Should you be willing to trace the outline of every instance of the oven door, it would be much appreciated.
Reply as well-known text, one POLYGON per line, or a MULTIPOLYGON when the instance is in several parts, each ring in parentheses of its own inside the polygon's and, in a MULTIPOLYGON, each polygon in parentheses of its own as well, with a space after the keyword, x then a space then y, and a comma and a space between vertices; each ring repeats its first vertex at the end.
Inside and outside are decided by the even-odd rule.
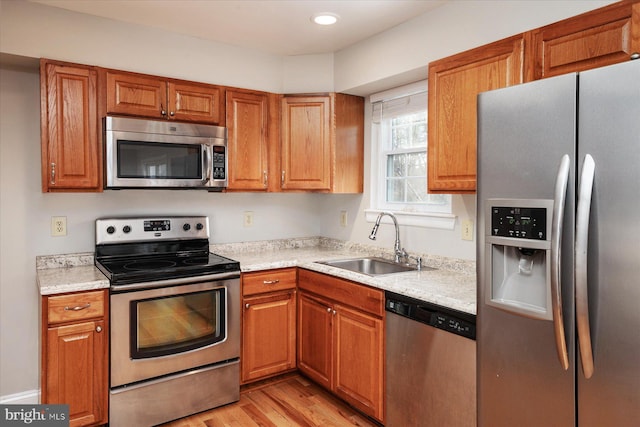
POLYGON ((110 298, 111 328, 111 388, 161 376, 238 358, 240 353, 240 290, 239 279, 197 282, 197 277, 192 284, 169 286, 111 294, 110 298))

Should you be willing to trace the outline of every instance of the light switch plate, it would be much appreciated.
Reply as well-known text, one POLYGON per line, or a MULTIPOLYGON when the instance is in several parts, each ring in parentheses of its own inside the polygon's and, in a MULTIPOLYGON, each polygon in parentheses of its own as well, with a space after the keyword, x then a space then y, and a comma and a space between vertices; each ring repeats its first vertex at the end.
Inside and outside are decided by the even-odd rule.
POLYGON ((469 240, 469 241, 473 240, 473 221, 471 220, 466 220, 462 222, 461 226, 462 230, 461 231, 462 239, 465 240, 469 240))
POLYGON ((348 224, 348 212, 344 210, 340 212, 340 223, 341 227, 346 227, 348 224))
POLYGON ((253 212, 251 211, 245 211, 244 214, 244 218, 243 225, 245 228, 253 226, 254 222, 253 212))

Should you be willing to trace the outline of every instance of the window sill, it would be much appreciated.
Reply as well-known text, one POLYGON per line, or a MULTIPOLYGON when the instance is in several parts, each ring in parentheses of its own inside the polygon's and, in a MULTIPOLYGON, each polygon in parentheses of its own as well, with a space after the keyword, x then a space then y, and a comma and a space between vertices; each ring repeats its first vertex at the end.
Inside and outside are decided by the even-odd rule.
MULTIPOLYGON (((392 212, 400 225, 404 225, 428 228, 432 228, 449 230, 453 230, 455 226, 456 215, 439 213, 429 213, 407 212, 397 211, 399 212, 392 212)), ((365 218, 367 222, 375 222, 378 215, 383 210, 369 209, 365 209, 365 218)), ((384 216, 380 222, 390 224, 394 222, 388 216, 384 216)))

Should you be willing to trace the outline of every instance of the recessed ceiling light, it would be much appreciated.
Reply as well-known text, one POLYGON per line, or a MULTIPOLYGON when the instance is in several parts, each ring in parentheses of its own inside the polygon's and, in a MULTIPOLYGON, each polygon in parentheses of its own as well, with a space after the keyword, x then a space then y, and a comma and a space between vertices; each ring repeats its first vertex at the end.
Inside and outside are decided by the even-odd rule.
POLYGON ((336 23, 338 21, 339 17, 338 15, 331 13, 319 13, 314 15, 313 15, 311 19, 314 23, 321 25, 332 25, 336 23))

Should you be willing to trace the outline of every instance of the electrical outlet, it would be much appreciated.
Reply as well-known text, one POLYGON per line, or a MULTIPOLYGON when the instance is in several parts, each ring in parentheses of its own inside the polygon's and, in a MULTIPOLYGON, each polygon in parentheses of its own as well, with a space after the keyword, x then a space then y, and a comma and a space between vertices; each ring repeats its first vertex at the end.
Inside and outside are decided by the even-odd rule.
POLYGON ((343 211, 340 212, 340 224, 342 227, 346 227, 348 224, 348 212, 343 210, 343 211))
POLYGON ((461 226, 462 230, 461 229, 462 239, 465 240, 469 240, 469 241, 473 240, 473 221, 471 220, 466 220, 462 222, 461 226))
POLYGON ((244 219, 243 226, 246 227, 252 227, 254 223, 253 211, 245 211, 244 214, 244 219))
POLYGON ((58 216, 56 217, 51 217, 51 236, 67 236, 67 218, 64 216, 58 216))

